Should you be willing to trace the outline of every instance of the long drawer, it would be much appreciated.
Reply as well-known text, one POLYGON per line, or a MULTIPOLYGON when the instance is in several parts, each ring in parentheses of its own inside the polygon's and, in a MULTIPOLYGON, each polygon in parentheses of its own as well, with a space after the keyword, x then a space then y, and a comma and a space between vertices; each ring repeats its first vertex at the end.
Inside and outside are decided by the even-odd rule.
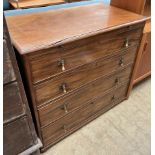
POLYGON ((39 109, 38 110, 41 126, 45 126, 64 116, 68 114, 74 110, 82 106, 85 106, 83 105, 94 97, 101 96, 105 93, 104 92, 111 88, 118 87, 122 84, 128 81, 129 81, 132 69, 132 65, 130 65, 128 66, 122 70, 122 69, 106 77, 102 77, 99 79, 87 85, 81 89, 60 99, 50 103, 47 105, 39 109))
POLYGON ((122 50, 128 47, 138 44, 140 40, 142 29, 140 29, 136 24, 136 26, 131 29, 133 30, 127 31, 126 28, 112 32, 110 32, 85 39, 78 41, 66 44, 59 47, 54 48, 45 50, 40 52, 38 51, 37 53, 29 55, 33 83, 36 83, 49 78, 55 75, 66 71, 77 67, 84 64, 89 63, 101 57, 111 55, 115 53, 120 50, 122 50))
POLYGON ((42 134, 43 138, 44 146, 45 147, 50 144, 53 144, 64 137, 65 136, 71 132, 77 129, 82 126, 88 120, 86 119, 92 120, 93 116, 97 114, 98 112, 103 111, 106 109, 107 111, 106 107, 109 106, 111 107, 125 99, 128 86, 127 84, 116 89, 114 89, 103 96, 99 98, 94 99, 90 102, 86 104, 86 106, 79 109, 69 114, 52 124, 42 129, 42 134))
POLYGON ((108 59, 104 59, 104 58, 89 64, 84 65, 75 70, 66 72, 64 74, 60 75, 38 85, 34 86, 35 96, 36 96, 37 106, 38 106, 44 103, 48 102, 53 99, 64 95, 98 78, 116 70, 124 67, 125 65, 133 63, 136 55, 137 47, 138 46, 133 46, 135 47, 129 48, 129 49, 119 53, 119 54, 115 56, 108 59))

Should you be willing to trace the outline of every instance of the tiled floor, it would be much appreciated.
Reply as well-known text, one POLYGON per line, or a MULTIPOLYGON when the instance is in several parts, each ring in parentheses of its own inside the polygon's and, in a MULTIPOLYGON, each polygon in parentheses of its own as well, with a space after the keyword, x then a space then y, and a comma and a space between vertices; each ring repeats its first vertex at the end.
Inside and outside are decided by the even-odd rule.
POLYGON ((151 153, 150 149, 151 145, 150 136, 150 113, 151 109, 150 100, 150 96, 151 80, 147 79, 135 87, 132 92, 130 98, 112 109, 93 121, 68 137, 51 148, 46 152, 41 155, 150 155, 151 153))

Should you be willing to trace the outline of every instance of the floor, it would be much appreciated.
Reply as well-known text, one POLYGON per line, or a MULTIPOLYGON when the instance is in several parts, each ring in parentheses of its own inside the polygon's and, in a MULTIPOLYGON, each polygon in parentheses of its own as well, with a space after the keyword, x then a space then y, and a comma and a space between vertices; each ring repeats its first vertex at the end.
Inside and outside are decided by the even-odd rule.
POLYGON ((151 82, 150 78, 144 81, 136 86, 133 90, 129 99, 123 102, 93 121, 68 137, 52 147, 46 152, 41 155, 151 155, 150 125, 150 115, 151 107, 150 102, 151 98, 150 94, 151 82))

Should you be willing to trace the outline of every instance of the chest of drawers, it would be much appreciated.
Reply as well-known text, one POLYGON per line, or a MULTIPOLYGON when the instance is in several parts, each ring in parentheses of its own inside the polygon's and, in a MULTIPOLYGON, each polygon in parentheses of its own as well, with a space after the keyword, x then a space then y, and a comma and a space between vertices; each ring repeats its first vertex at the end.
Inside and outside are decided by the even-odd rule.
POLYGON ((43 143, 42 151, 43 151, 86 124, 106 111, 119 103, 128 97, 128 90, 131 88, 130 84, 133 79, 132 74, 134 70, 134 64, 138 49, 145 21, 145 17, 123 10, 110 6, 105 6, 102 4, 91 5, 71 8, 32 14, 8 17, 7 20, 13 43, 17 51, 21 64, 21 70, 24 70, 24 74, 26 78, 26 82, 28 87, 28 92, 32 101, 33 108, 37 125, 38 133, 43 143), (12 21, 17 21, 15 26, 12 21))

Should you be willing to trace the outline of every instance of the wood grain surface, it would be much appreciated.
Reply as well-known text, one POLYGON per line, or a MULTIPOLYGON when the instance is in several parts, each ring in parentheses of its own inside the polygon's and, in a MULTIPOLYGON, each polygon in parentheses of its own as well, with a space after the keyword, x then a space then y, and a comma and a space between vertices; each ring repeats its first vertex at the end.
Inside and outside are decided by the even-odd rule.
POLYGON ((146 20, 146 18, 140 15, 130 12, 111 6, 104 5, 99 3, 100 4, 95 4, 84 6, 68 8, 64 9, 60 9, 52 11, 48 11, 36 13, 26 14, 14 16, 7 16, 6 18, 11 36, 12 41, 14 45, 20 54, 30 53, 31 52, 59 45, 64 43, 94 35, 99 33, 117 29, 117 28, 141 22, 146 20))
POLYGON ((38 109, 38 111, 40 118, 41 125, 42 127, 51 123, 66 115, 80 107, 85 105, 88 101, 95 97, 95 98, 103 95, 104 92, 110 89, 117 87, 119 87, 121 84, 126 83, 129 81, 131 75, 132 65, 130 65, 128 66, 122 70, 116 71, 113 74, 106 77, 102 77, 87 85, 75 93, 70 94, 53 102, 51 102, 45 106, 42 107, 38 109))
POLYGON ((135 47, 135 48, 127 50, 126 52, 120 53, 116 56, 105 60, 104 58, 92 63, 82 66, 75 70, 67 72, 59 76, 57 76, 49 80, 34 86, 34 92, 36 97, 37 105, 38 106, 45 103, 50 101, 51 100, 67 94, 94 80, 100 77, 108 74, 111 73, 111 72, 124 67, 129 64, 133 63, 136 55, 137 47, 135 47), (66 88, 66 94, 61 88, 61 87, 64 83, 66 88), (121 65, 120 66, 121 60, 123 64, 121 65))
POLYGON ((70 43, 62 45, 62 46, 36 52, 33 53, 35 54, 29 54, 29 57, 33 81, 34 84, 36 84, 46 80, 57 75, 76 68, 82 65, 93 62, 101 57, 105 57, 118 53, 122 50, 126 50, 125 43, 127 38, 128 40, 129 47, 130 47, 138 45, 141 35, 142 29, 142 25, 135 25, 137 26, 129 27, 131 28, 126 27, 120 30, 114 31, 104 34, 97 35, 93 37, 91 37, 70 43), (62 70, 62 66, 59 62, 64 61, 64 66, 65 70, 62 70))
POLYGON ((44 151, 49 147, 75 131, 84 125, 103 113, 122 101, 127 98, 127 93, 131 85, 133 78, 133 67, 135 64, 135 60, 141 39, 144 25, 147 18, 140 15, 111 6, 109 6, 98 3, 91 5, 61 9, 50 11, 7 17, 7 20, 13 43, 17 51, 18 57, 22 63, 20 65, 22 71, 24 71, 28 88, 28 93, 31 99, 36 120, 38 133, 43 143, 43 148, 40 150, 44 151), (16 19, 16 25, 14 22, 16 19), (61 65, 59 64, 61 59, 61 65))

